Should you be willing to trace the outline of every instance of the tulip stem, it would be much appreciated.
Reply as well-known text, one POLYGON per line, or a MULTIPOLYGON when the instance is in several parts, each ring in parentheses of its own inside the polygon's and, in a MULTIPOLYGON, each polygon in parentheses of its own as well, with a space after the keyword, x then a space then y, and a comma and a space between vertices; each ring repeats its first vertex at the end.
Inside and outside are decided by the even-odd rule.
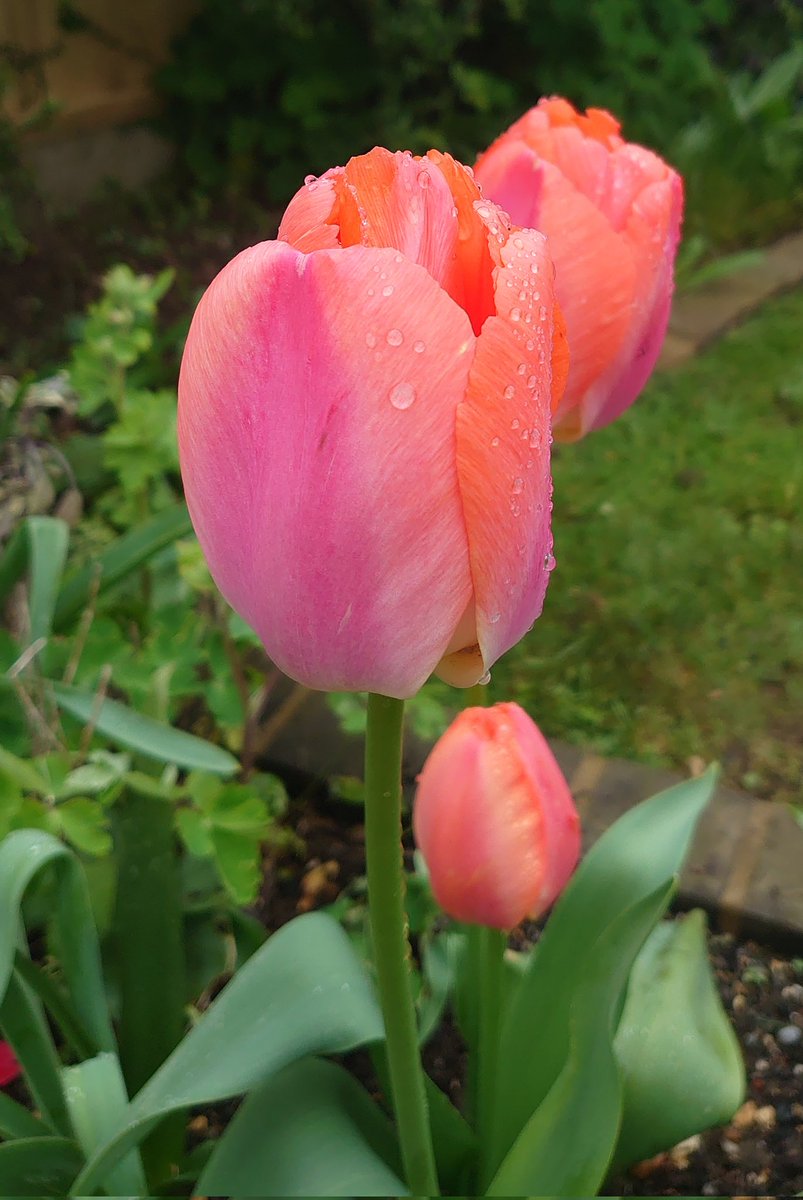
POLYGON ((411 955, 404 900, 405 882, 401 835, 401 772, 403 701, 369 694, 365 760, 365 831, 369 909, 374 962, 386 1033, 386 1047, 392 1097, 407 1184, 414 1195, 433 1197, 439 1195, 423 1072, 418 1043, 416 1016, 410 984, 411 955))
POLYGON ((491 1148, 495 1104, 496 1074, 501 1013, 504 963, 503 956, 507 941, 506 934, 491 927, 479 927, 479 989, 480 1003, 478 1044, 476 1114, 480 1153, 481 1185, 485 1183, 489 1168, 488 1155, 491 1148))

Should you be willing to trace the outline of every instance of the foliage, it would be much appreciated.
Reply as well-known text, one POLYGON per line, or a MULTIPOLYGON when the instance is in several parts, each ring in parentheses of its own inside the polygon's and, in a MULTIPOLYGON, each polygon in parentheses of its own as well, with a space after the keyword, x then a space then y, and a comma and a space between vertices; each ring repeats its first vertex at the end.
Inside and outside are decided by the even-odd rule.
POLYGON ((624 117, 630 135, 666 147, 669 134, 694 117, 704 91, 708 60, 705 37, 726 24, 732 11, 728 0, 670 0, 596 0, 541 4, 533 0, 507 0, 503 5, 464 0, 448 6, 440 0, 405 0, 402 4, 353 0, 336 10, 269 0, 206 0, 189 29, 175 42, 173 59, 158 77, 167 100, 164 126, 176 143, 185 165, 202 187, 264 185, 274 203, 284 203, 308 170, 318 172, 378 143, 420 152, 435 144, 469 160, 539 95, 560 92, 583 104, 606 105, 624 117))

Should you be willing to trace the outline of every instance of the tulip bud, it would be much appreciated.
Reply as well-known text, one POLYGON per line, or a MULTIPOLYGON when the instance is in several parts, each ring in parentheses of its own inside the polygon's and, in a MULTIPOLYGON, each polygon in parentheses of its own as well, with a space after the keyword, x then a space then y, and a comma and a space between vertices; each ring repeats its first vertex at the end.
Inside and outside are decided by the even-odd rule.
POLYGON ((553 297, 554 271, 542 233, 512 228, 505 213, 484 198, 467 168, 435 150, 423 159, 378 148, 305 184, 287 208, 276 240, 246 249, 221 272, 199 304, 186 343, 179 384, 178 436, 187 503, 205 557, 224 596, 261 637, 269 655, 285 673, 313 688, 373 691, 402 699, 414 694, 433 671, 459 686, 471 686, 529 629, 541 610, 552 565, 550 450, 551 409, 565 379, 565 341, 553 297))
POLYGON ((427 865, 434 894, 442 909, 459 920, 508 931, 526 917, 537 917, 553 903, 566 884, 578 860, 580 848, 580 822, 566 782, 546 741, 531 718, 515 703, 502 703, 490 708, 464 709, 435 745, 419 777, 413 816, 414 835, 427 865))
POLYGON ((566 321, 570 358, 568 384, 555 412, 555 438, 571 441, 614 420, 637 398, 655 366, 667 328, 673 284, 673 268, 680 232, 683 196, 681 177, 652 151, 623 140, 616 118, 597 108, 580 114, 563 98, 542 99, 494 142, 476 163, 476 177, 487 196, 502 206, 516 223, 545 232, 556 268, 556 293, 566 321))

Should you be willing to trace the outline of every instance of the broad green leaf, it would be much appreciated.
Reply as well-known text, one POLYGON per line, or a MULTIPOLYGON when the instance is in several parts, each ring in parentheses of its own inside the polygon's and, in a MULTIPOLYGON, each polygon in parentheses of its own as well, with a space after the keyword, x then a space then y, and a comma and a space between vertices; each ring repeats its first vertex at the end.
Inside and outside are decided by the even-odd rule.
POLYGON ((555 907, 514 994, 502 1026, 496 1085, 495 1125, 491 1161, 498 1164, 560 1074, 569 1052, 569 1016, 575 992, 584 987, 587 960, 596 942, 619 916, 655 890, 663 881, 679 873, 698 820, 715 787, 717 771, 712 767, 703 775, 673 787, 631 809, 605 833, 587 855, 555 907), (539 1047, 525 1071, 521 1066, 521 1046, 539 1047))
POLYGON ((60 589, 53 619, 54 628, 58 631, 63 630, 81 611, 88 602, 96 586, 100 594, 138 569, 154 555, 180 538, 192 533, 192 527, 186 507, 183 503, 164 511, 142 525, 126 533, 104 551, 94 563, 71 574, 60 589))
POLYGON ((446 1095, 426 1074, 424 1079, 438 1176, 444 1195, 464 1195, 469 1189, 469 1182, 477 1158, 478 1144, 474 1130, 446 1095))
POLYGON ((12 832, 0 844, 0 998, 4 995, 12 969, 17 942, 22 897, 29 883, 38 872, 50 863, 53 867, 56 885, 53 925, 59 957, 76 1011, 95 1042, 95 1049, 114 1049, 114 1040, 107 1005, 98 944, 85 878, 75 855, 57 839, 44 831, 27 829, 12 832))
POLYGON ((15 969, 11 974, 0 1003, 0 1029, 2 1036, 11 1046, 23 1070, 24 1076, 35 1105, 52 1132, 68 1134, 70 1129, 60 1077, 60 1063, 46 1019, 38 999, 15 969))
MULTIPOLYGON (((629 973, 638 950, 668 904, 674 884, 671 879, 620 915, 608 928, 585 961, 585 983, 575 994, 571 1003, 569 1053, 561 1071, 545 1098, 528 1120, 486 1191, 489 1196, 595 1196, 603 1180, 615 1147, 621 1115, 622 1087, 613 1047, 614 1027, 629 973)), ((536 1057, 540 1046, 536 1042, 533 1047, 536 1057)))
POLYGON ((92 722, 97 731, 110 739, 158 762, 173 763, 180 767, 206 771, 223 776, 230 776, 240 768, 237 760, 226 750, 185 732, 143 716, 117 701, 105 699, 98 705, 97 696, 63 684, 52 684, 52 691, 59 706, 81 721, 92 722))
POLYGON ((101 751, 92 756, 91 760, 70 771, 58 793, 58 799, 65 799, 74 796, 93 796, 105 791, 122 780, 130 765, 130 756, 123 754, 118 755, 107 753, 101 751))
POLYGON ((207 821, 201 812, 194 808, 182 808, 177 811, 175 817, 176 828, 189 853, 197 857, 211 857, 214 853, 214 847, 210 834, 207 821))
POLYGON ((7 1139, 40 1137, 47 1136, 50 1132, 46 1126, 25 1107, 14 1100, 4 1092, 0 1090, 0 1138, 7 1139))
POLYGON ((132 1101, 117 1133, 94 1157, 73 1187, 75 1194, 89 1195, 111 1168, 168 1113, 194 1106, 212 1103, 248 1092, 297 1059, 316 1053, 340 1053, 383 1037, 382 1017, 368 977, 340 926, 323 913, 311 913, 295 919, 280 929, 247 961, 159 1070, 132 1101))
POLYGON ((110 852, 112 844, 111 837, 107 827, 106 815, 99 801, 76 796, 59 805, 55 811, 59 819, 64 837, 79 850, 92 856, 103 856, 110 852))
POLYGON ((39 516, 27 518, 29 545, 29 597, 30 643, 42 638, 47 639, 50 634, 58 590, 66 556, 69 537, 69 528, 65 522, 56 518, 39 516))
MULTIPOLYGON (((128 1104, 128 1099, 117 1055, 104 1053, 77 1065, 63 1069, 64 1089, 72 1125, 84 1154, 88 1157, 107 1140, 119 1122, 128 1104)), ((132 1149, 102 1181, 105 1192, 111 1195, 145 1196, 148 1188, 138 1151, 132 1149)))
POLYGON ((76 1142, 62 1137, 36 1137, 8 1142, 0 1145, 0 1195, 7 1197, 63 1197, 71 1194, 70 1187, 83 1162, 83 1157, 76 1142))
POLYGON ((616 1164, 622 1166, 647 1158, 706 1128, 727 1122, 744 1099, 745 1070, 738 1042, 722 1006, 707 954, 705 913, 697 909, 682 919, 658 925, 638 955, 628 986, 627 997, 614 1042, 624 1081, 623 1123, 616 1152, 616 1164))
POLYGON ((204 1195, 249 1196, 401 1196, 410 1194, 402 1181, 398 1148, 391 1125, 357 1081, 341 1067, 316 1059, 304 1059, 285 1068, 249 1096, 220 1140, 194 1191, 204 1195))

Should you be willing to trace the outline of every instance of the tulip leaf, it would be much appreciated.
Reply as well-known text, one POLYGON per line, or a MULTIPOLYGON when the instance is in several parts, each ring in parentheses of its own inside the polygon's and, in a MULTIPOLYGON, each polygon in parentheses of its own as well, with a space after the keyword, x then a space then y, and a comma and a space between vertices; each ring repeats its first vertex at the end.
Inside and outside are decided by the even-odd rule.
POLYGON ((355 1079, 339 1066, 311 1057, 288 1066, 249 1096, 220 1140, 195 1190, 202 1195, 251 1196, 398 1196, 410 1194, 401 1180, 399 1151, 391 1124, 355 1079))
POLYGON ((58 595, 53 621, 55 630, 63 630, 80 612, 90 599, 95 587, 100 594, 139 568, 154 555, 177 540, 190 534, 192 529, 186 505, 181 503, 162 512, 148 521, 124 534, 107 548, 91 565, 71 573, 64 583, 58 595))
POLYGON ((64 521, 54 517, 39 516, 27 518, 29 549, 29 636, 31 643, 50 634, 59 584, 65 562, 69 537, 69 528, 64 521))
MULTIPOLYGON (((128 1104, 128 1099, 118 1057, 114 1054, 104 1053, 63 1071, 64 1089, 72 1126, 85 1155, 89 1156, 106 1141, 119 1122, 128 1104)), ((132 1149, 102 1181, 105 1191, 111 1195, 145 1196, 148 1190, 139 1152, 132 1149)))
POLYGON ((573 995, 569 1020, 569 1052, 561 1071, 546 1096, 525 1125, 488 1188, 487 1195, 595 1196, 604 1178, 615 1146, 621 1117, 622 1085, 613 1048, 614 1027, 630 970, 641 945, 665 909, 674 887, 674 880, 669 879, 614 920, 586 958, 584 986, 573 995))
POLYGON ((70 1184, 81 1166, 83 1159, 77 1143, 69 1139, 57 1137, 33 1137, 0 1144, 0 1195, 8 1197, 63 1197, 70 1194, 70 1184))
POLYGON ((0 1090, 0 1138, 4 1139, 29 1138, 47 1136, 50 1132, 45 1124, 28 1109, 14 1100, 4 1092, 0 1090))
POLYGON ((0 1005, 0 1030, 4 1039, 8 1041, 23 1071, 25 1080, 35 1105, 50 1132, 65 1134, 71 1132, 60 1077, 60 1061, 41 1004, 15 969, 11 971, 0 1005))
POLYGON ((615 1041, 615 1050, 624 1078, 624 1118, 615 1157, 617 1166, 625 1166, 653 1155, 706 1128, 727 1122, 744 1099, 745 1073, 739 1044, 721 1003, 707 953, 705 913, 697 909, 682 919, 658 925, 640 952, 633 969, 615 1041))
POLYGON ((233 775, 240 767, 235 757, 221 747, 143 715, 114 700, 104 699, 98 703, 98 698, 93 694, 65 684, 52 684, 52 692, 59 706, 81 721, 91 722, 97 731, 112 740, 156 761, 225 776, 233 775))
POLYGON ((108 1010, 97 936, 85 877, 77 857, 56 838, 43 830, 28 829, 11 832, 0 844, 0 1000, 4 996, 13 967, 21 915, 21 902, 29 882, 45 866, 52 864, 56 887, 53 926, 59 957, 76 1013, 95 1044, 95 1049, 113 1050, 115 1044, 108 1010))
POLYGON ((588 958, 598 940, 618 917, 680 871, 697 822, 714 789, 718 772, 712 767, 705 774, 664 791, 625 813, 590 850, 557 904, 513 994, 502 1026, 496 1084, 495 1123, 490 1161, 497 1166, 558 1078, 569 1054, 570 1034, 569 1018, 575 993, 584 989, 588 958), (521 1046, 538 1047, 527 1070, 521 1068, 521 1046))
POLYGON ((237 1096, 265 1083, 272 1075, 302 1057, 319 1053, 339 1053, 384 1037, 381 1014, 367 975, 340 926, 324 913, 311 913, 292 920, 264 943, 238 971, 204 1015, 132 1101, 113 1136, 100 1148, 72 1188, 75 1194, 90 1195, 113 1166, 166 1115, 179 1110, 237 1096))

